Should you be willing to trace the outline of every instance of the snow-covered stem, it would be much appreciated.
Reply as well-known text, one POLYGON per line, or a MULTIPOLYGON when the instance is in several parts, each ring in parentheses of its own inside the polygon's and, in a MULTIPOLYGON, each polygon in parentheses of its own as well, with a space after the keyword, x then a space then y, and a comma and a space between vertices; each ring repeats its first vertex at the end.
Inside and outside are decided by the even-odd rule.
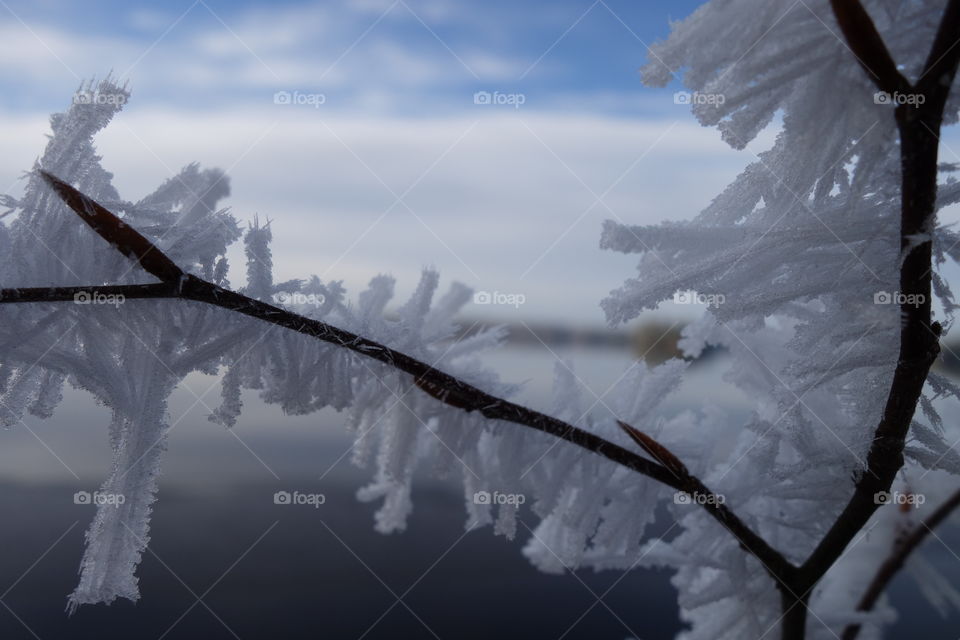
MULTIPOLYGON (((960 490, 957 490, 928 517, 912 529, 909 534, 897 541, 890 555, 879 568, 864 595, 858 605, 858 610, 865 612, 872 610, 876 602, 902 567, 911 553, 918 548, 935 528, 940 524, 956 509, 960 506, 960 490)), ((851 624, 844 631, 842 640, 855 640, 861 630, 861 626, 857 624, 851 624)))
MULTIPOLYGON (((940 325, 931 321, 931 241, 911 245, 911 238, 930 230, 935 212, 939 134, 943 117, 944 99, 928 100, 919 106, 900 105, 895 111, 901 142, 902 195, 901 200, 901 248, 905 253, 900 272, 900 292, 921 304, 901 304, 901 340, 898 362, 885 407, 867 459, 867 467, 857 483, 854 495, 834 525, 801 568, 801 583, 811 586, 825 573, 878 507, 873 498, 875 493, 889 490, 896 474, 903 465, 903 450, 907 433, 929 369, 939 352, 940 325)), ((864 65, 872 69, 883 69, 887 61, 869 56, 877 51, 862 44, 878 36, 872 22, 867 19, 853 22, 840 20, 846 38, 864 65)), ((960 0, 951 0, 945 12, 931 56, 938 50, 946 30, 954 41, 960 33, 960 0)), ((960 56, 959 52, 950 56, 953 63, 941 72, 948 75, 947 86, 952 82, 960 56)), ((860 4, 835 0, 832 4, 836 12, 838 5, 860 4)), ((923 76, 927 75, 932 68, 929 57, 923 76)), ((910 87, 912 91, 920 91, 919 85, 910 87)), ((878 88, 886 90, 885 86, 878 82, 878 88)))
MULTIPOLYGON (((439 401, 467 412, 476 411, 488 419, 505 421, 535 429, 576 445, 675 489, 693 495, 716 496, 702 481, 685 470, 680 474, 672 465, 652 461, 601 437, 556 418, 498 397, 404 353, 316 319, 312 319, 227 289, 182 271, 158 248, 100 204, 43 170, 39 173, 65 203, 117 250, 140 263, 143 268, 162 281, 156 284, 17 288, 0 289, 0 303, 54 302, 73 301, 78 294, 120 295, 132 299, 180 299, 201 302, 240 313, 345 348, 409 374, 418 387, 439 401)), ((748 526, 721 500, 704 500, 702 506, 735 537, 741 548, 755 556, 780 585, 791 579, 797 568, 748 526)), ((668 451, 658 443, 659 450, 668 451)))
POLYGON ((916 244, 913 239, 932 230, 936 210, 938 146, 946 98, 960 61, 960 51, 951 45, 960 35, 960 0, 951 0, 947 6, 926 64, 916 84, 909 83, 898 71, 871 19, 857 0, 832 0, 831 4, 848 44, 881 91, 904 91, 924 94, 926 99, 919 106, 899 105, 895 112, 901 145, 901 245, 900 292, 921 304, 902 304, 899 357, 883 413, 867 457, 867 464, 847 505, 816 548, 800 568, 793 590, 804 594, 818 582, 879 507, 873 495, 889 490, 904 462, 903 453, 906 437, 930 367, 939 353, 940 325, 931 320, 931 292, 932 244, 930 240, 916 244))

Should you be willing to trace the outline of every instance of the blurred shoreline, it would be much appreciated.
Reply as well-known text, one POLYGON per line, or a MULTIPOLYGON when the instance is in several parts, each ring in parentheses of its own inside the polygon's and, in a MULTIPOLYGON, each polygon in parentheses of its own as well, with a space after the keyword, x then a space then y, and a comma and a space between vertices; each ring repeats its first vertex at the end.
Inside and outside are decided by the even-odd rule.
MULTIPOLYGON (((624 329, 616 329, 605 327, 576 327, 540 322, 501 323, 478 319, 466 319, 461 322, 463 329, 454 338, 459 340, 496 327, 504 327, 507 331, 505 344, 511 346, 529 347, 537 349, 596 349, 619 350, 652 365, 660 364, 671 358, 687 359, 677 346, 685 323, 647 322, 624 329)), ((698 362, 715 356, 726 350, 720 347, 709 347, 699 356, 693 360, 698 362)))

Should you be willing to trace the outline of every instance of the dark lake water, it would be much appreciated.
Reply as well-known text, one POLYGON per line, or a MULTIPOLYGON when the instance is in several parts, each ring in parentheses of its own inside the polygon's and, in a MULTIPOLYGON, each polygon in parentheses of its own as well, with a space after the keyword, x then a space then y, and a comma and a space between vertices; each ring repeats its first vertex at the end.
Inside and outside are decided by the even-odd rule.
MULTIPOLYGON (((27 427, 0 432, 0 603, 0 640, 111 639, 400 638, 660 639, 673 638, 682 627, 668 573, 642 570, 627 573, 582 571, 560 576, 538 573, 520 553, 528 534, 521 524, 516 541, 507 541, 486 528, 464 535, 465 514, 459 485, 423 478, 414 491, 415 510, 406 533, 384 536, 373 531, 373 505, 358 503, 354 494, 370 477, 343 458, 350 445, 340 418, 330 411, 303 417, 286 416, 247 393, 245 414, 232 434, 205 420, 219 393, 212 378, 195 377, 173 396, 169 413, 177 422, 171 434, 148 550, 139 569, 142 601, 84 608, 70 618, 64 611, 67 594, 75 587, 85 532, 94 508, 73 503, 73 492, 95 490, 109 469, 105 410, 73 390, 51 420, 26 419, 27 427), (327 501, 318 508, 273 504, 275 490, 323 492, 327 501)), ((943 618, 919 596, 911 577, 901 576, 892 592, 902 616, 887 637, 958 638, 960 617, 943 618)), ((924 547, 924 555, 955 583, 960 582, 960 535, 948 524, 924 547)), ((709 397, 735 411, 747 405, 711 380, 708 370, 692 389, 673 400, 679 408, 709 397)), ((601 391, 619 373, 622 360, 605 356, 586 361, 579 371, 601 391)), ((524 356, 506 364, 514 379, 550 379, 551 358, 524 356)), ((543 403, 547 386, 533 384, 526 393, 530 403, 543 403)), ((532 527, 536 522, 528 513, 520 518, 532 527)))
POLYGON ((520 555, 520 540, 508 542, 482 529, 464 536, 462 500, 450 493, 427 489, 419 492, 417 512, 405 534, 385 536, 373 532, 370 507, 354 500, 355 486, 325 484, 326 503, 320 507, 272 505, 273 486, 261 484, 196 495, 180 490, 164 491, 153 518, 152 541, 139 571, 142 599, 137 605, 121 600, 110 606, 83 607, 71 618, 63 612, 65 597, 76 583, 76 569, 92 507, 72 505, 70 486, 3 486, 0 490, 0 510, 6 522, 0 533, 0 575, 6 588, 62 535, 68 532, 3 599, 10 610, 0 609, 0 638, 87 638, 96 640, 142 638, 481 638, 504 637, 549 638, 671 638, 680 627, 668 574, 640 571, 629 573, 581 571, 574 575, 552 576, 535 571, 520 555))

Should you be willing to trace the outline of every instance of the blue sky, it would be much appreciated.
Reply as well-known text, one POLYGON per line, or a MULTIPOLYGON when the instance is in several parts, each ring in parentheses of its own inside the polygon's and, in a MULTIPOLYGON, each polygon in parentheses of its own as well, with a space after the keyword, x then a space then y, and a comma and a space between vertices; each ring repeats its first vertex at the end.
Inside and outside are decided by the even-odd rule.
POLYGON ((367 111, 375 107, 395 113, 426 114, 457 107, 465 95, 484 88, 525 92, 529 105, 556 109, 590 107, 638 115, 628 104, 644 97, 636 71, 646 57, 646 45, 668 34, 668 20, 684 17, 697 6, 696 2, 565 1, 559 2, 454 2, 439 0, 365 0, 338 3, 220 2, 215 0, 170 2, 8 2, 2 7, 4 36, 11 54, 1 69, 8 105, 27 109, 54 108, 60 104, 61 84, 110 70, 132 82, 140 101, 166 105, 214 108, 236 103, 253 106, 278 87, 326 93, 329 107, 367 111))

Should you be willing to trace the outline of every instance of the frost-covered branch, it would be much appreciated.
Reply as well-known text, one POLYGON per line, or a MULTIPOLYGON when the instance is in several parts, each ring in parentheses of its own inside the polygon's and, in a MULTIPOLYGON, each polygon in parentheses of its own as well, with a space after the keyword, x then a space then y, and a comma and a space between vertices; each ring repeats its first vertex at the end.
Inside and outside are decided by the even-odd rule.
MULTIPOLYGON (((641 256, 636 274, 601 303, 610 322, 623 323, 685 291, 696 291, 710 306, 700 322, 687 328, 681 348, 692 356, 714 344, 728 348, 732 362, 725 378, 759 399, 732 455, 703 478, 712 484, 741 473, 741 499, 749 500, 760 533, 801 569, 775 593, 764 592, 761 569, 726 563, 730 581, 715 576, 702 555, 687 562, 663 554, 663 564, 683 567, 681 604, 698 640, 766 636, 777 626, 783 639, 828 638, 856 619, 874 630, 889 619, 889 611, 857 615, 855 600, 870 577, 855 569, 872 565, 868 555, 854 568, 848 564, 874 542, 851 544, 874 517, 881 518, 875 496, 917 467, 957 470, 933 399, 954 394, 954 384, 927 373, 956 309, 947 281, 933 269, 957 254, 955 233, 936 224, 936 210, 955 203, 960 194, 952 177, 938 181, 937 151, 940 126, 957 122, 957 2, 943 0, 897 3, 818 0, 802 3, 739 0, 709 3, 674 28, 668 41, 655 45, 643 75, 645 83, 664 87, 682 71, 693 113, 704 126, 715 126, 729 145, 742 150, 766 128, 782 117, 776 140, 693 220, 646 226, 606 221, 600 246, 641 256), (946 315, 934 323, 931 303, 936 294, 946 315), (765 605, 742 604, 744 588, 765 605), (717 623, 736 619, 738 627, 717 623)), ((692 531, 700 522, 691 517, 684 539, 671 550, 690 554, 711 539, 692 531)))
POLYGON ((741 547, 758 558, 777 581, 787 580, 795 570, 785 557, 754 532, 700 480, 691 474, 665 447, 624 423, 619 423, 635 441, 648 443, 643 447, 648 453, 659 452, 658 461, 654 462, 590 432, 548 415, 495 396, 413 357, 361 336, 227 289, 182 271, 162 251, 100 204, 46 171, 40 170, 40 175, 73 211, 112 246, 162 281, 158 284, 14 288, 0 290, 0 303, 52 302, 71 301, 84 294, 114 295, 132 299, 179 299, 197 301, 233 311, 339 346, 409 374, 418 387, 440 402, 467 412, 475 411, 489 419, 506 421, 535 429, 581 447, 681 492, 704 497, 699 503, 734 536, 741 547))
MULTIPOLYGON (((917 525, 905 536, 897 540, 890 555, 880 566, 857 607, 858 611, 869 612, 903 566, 910 554, 916 550, 934 530, 939 525, 956 509, 960 506, 960 490, 957 490, 923 521, 917 525)), ((861 629, 860 624, 851 624, 843 631, 842 640, 855 640, 861 629)))
MULTIPOLYGON (((939 100, 917 100, 897 106, 895 115, 900 137, 901 194, 899 294, 909 301, 901 304, 900 343, 898 361, 882 415, 853 495, 833 525, 800 569, 797 587, 804 591, 812 587, 829 569, 878 508, 874 495, 890 490, 897 473, 903 466, 906 437, 931 366, 939 353, 940 323, 932 321, 932 240, 937 202, 937 164, 940 130, 943 123, 946 96, 939 100)), ((872 22, 857 1, 832 3, 851 48, 873 56, 868 62, 879 61, 881 70, 889 66, 882 56, 886 50, 872 22)), ((949 88, 952 84, 960 57, 955 54, 937 57, 936 53, 960 38, 959 1, 951 0, 945 11, 924 72, 937 67, 937 82, 949 88)), ((890 89, 881 75, 876 82, 882 91, 890 89)), ((918 90, 908 83, 907 91, 918 90)))

